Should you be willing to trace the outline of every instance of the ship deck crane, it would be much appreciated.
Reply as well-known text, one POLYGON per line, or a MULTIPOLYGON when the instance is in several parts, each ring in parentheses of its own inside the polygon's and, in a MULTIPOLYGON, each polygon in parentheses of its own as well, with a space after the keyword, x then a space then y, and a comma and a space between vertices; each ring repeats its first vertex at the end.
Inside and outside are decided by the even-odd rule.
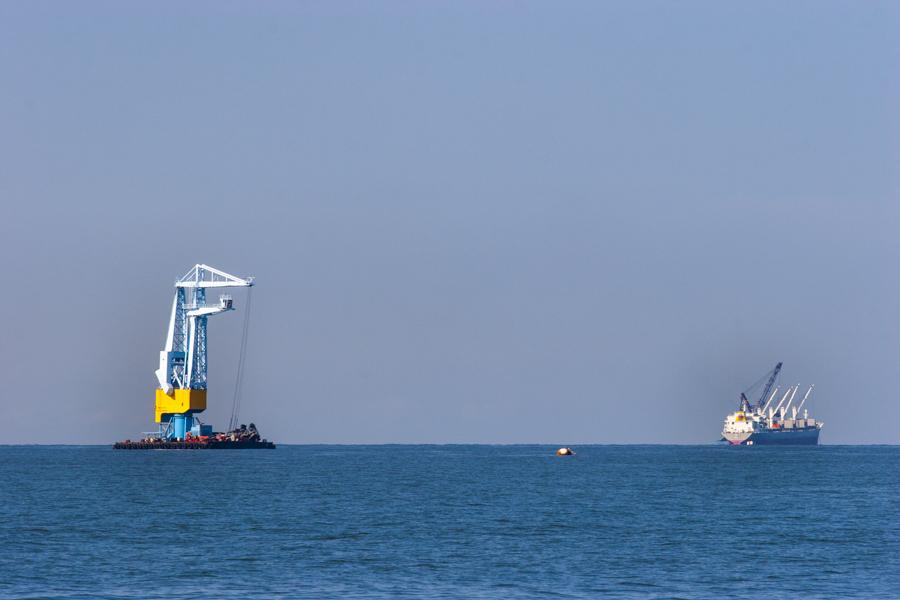
POLYGON ((181 440, 189 431, 201 436, 212 428, 195 423, 194 416, 207 408, 207 323, 209 317, 234 310, 232 296, 221 295, 217 304, 207 305, 206 290, 212 288, 223 288, 250 287, 254 285, 252 277, 240 278, 204 264, 197 264, 175 283, 175 291, 164 350, 160 351, 159 368, 155 371, 159 386, 156 391, 155 416, 161 438, 181 440))
POLYGON ((740 395, 739 410, 747 412, 755 411, 760 413, 764 410, 763 405, 768 397, 771 401, 770 394, 776 382, 782 367, 782 363, 778 362, 772 370, 765 374, 740 395), (755 391, 765 379, 766 381, 758 400, 753 405, 747 395, 753 395, 755 391))
POLYGON ((763 407, 760 412, 763 413, 767 410, 772 401, 776 395, 779 389, 780 388, 776 386, 773 390, 768 400, 763 407))
POLYGON ((814 385, 811 385, 807 391, 799 406, 795 409, 798 413, 802 408, 803 406, 809 397, 812 392, 814 388, 814 385))
POLYGON ((761 409, 777 379, 783 364, 782 362, 778 362, 772 371, 764 389, 757 403, 757 407, 761 409))

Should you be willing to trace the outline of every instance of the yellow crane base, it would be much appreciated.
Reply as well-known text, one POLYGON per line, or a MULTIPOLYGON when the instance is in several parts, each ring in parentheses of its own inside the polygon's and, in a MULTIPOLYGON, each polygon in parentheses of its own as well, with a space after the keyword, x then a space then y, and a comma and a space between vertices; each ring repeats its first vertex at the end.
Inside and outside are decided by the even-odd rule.
POLYGON ((162 422, 162 414, 177 414, 201 412, 207 408, 207 390, 183 389, 174 389, 172 394, 166 394, 164 390, 160 389, 156 389, 155 416, 155 421, 158 423, 162 422))

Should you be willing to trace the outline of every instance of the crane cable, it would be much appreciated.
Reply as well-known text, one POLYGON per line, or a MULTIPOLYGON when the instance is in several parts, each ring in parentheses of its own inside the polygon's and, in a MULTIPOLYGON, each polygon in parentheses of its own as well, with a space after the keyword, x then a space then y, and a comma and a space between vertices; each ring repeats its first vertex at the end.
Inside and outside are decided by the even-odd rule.
POLYGON ((774 370, 775 369, 771 369, 746 389, 743 393, 749 396, 753 391, 764 383, 771 375, 774 370))
POLYGON ((252 287, 248 287, 247 300, 242 329, 242 336, 239 353, 239 357, 236 375, 232 411, 228 429, 232 431, 237 428, 242 392, 246 354, 248 333, 252 300, 252 287))

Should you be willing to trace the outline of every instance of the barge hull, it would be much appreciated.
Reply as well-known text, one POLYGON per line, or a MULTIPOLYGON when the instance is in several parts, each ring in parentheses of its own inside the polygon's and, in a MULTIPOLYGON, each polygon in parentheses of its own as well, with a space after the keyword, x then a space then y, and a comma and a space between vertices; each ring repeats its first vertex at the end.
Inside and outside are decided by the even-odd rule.
POLYGON ((192 441, 137 442, 127 441, 114 443, 113 448, 119 450, 150 450, 167 449, 190 450, 233 449, 276 449, 275 443, 269 441, 241 440, 235 441, 226 440, 222 441, 210 441, 206 442, 192 441))

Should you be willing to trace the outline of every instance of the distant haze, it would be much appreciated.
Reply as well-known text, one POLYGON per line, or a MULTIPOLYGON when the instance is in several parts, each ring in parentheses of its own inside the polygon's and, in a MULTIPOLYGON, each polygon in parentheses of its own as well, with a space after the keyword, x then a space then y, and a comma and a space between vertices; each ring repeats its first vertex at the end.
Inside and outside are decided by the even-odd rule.
MULTIPOLYGON (((711 2, 145 3, 0 3, 0 259, 2 267, 0 370, 1 443, 108 443, 152 428, 154 377, 176 278, 198 261, 255 278, 242 418, 278 442, 696 443, 714 441, 740 392, 781 359, 784 383, 817 384, 809 408, 824 423, 823 443, 899 443, 895 414, 900 360, 900 4, 892 2, 711 2)), ((246 292, 236 290, 236 311, 210 320, 210 407, 203 419, 223 428, 229 414, 246 292)))

